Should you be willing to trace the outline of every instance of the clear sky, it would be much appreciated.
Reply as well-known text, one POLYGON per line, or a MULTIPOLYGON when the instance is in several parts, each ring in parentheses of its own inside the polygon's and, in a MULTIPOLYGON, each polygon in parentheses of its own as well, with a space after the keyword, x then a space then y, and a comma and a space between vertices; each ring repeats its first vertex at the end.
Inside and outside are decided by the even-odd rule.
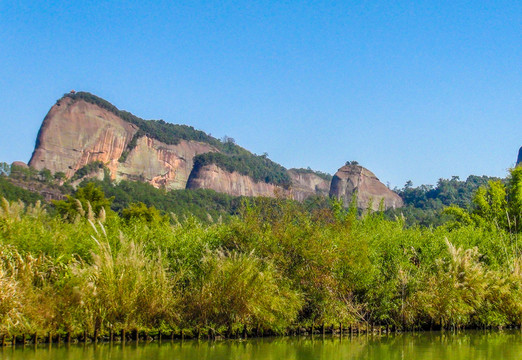
POLYGON ((522 2, 516 1, 184 1, 28 1, 0 0, 0 161, 29 160, 42 119, 56 100, 71 89, 89 91, 143 118, 191 125, 221 139, 226 134, 254 153, 268 153, 271 159, 287 167, 307 167, 333 173, 348 160, 355 160, 372 171, 385 183, 400 187, 410 178, 415 185, 436 183, 439 178, 474 175, 506 176, 506 170, 513 165, 522 142, 522 2))

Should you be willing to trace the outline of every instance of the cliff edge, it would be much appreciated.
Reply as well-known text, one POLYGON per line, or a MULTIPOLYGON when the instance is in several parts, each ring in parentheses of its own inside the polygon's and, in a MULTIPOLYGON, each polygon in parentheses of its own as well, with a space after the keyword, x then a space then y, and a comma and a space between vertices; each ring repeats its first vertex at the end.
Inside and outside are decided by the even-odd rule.
POLYGON ((343 200, 343 203, 347 206, 351 203, 353 194, 356 194, 357 207, 364 209, 369 207, 373 210, 378 210, 382 201, 385 209, 403 207, 403 201, 399 195, 389 189, 369 170, 359 165, 345 165, 338 170, 332 179, 330 190, 330 196, 343 200))

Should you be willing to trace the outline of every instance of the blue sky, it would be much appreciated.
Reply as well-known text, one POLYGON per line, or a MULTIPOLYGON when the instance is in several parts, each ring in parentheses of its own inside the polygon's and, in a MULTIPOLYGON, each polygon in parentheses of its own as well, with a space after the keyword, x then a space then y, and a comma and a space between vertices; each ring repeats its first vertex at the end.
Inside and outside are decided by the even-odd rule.
POLYGON ((16 1, 0 0, 0 161, 29 160, 41 121, 56 100, 71 89, 89 91, 141 117, 191 125, 220 138, 226 135, 235 138, 237 143, 258 154, 267 152, 271 159, 287 167, 307 167, 333 173, 348 160, 356 160, 374 172, 384 182, 401 188, 410 178, 415 185, 436 183, 439 178, 474 175, 505 176, 508 168, 514 164, 522 139, 522 1, 276 1, 16 1))

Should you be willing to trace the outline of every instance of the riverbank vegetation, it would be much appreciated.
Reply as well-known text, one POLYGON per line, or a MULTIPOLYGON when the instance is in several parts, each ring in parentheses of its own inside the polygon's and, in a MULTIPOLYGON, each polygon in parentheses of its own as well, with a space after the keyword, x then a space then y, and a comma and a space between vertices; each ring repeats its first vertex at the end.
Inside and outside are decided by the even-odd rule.
POLYGON ((287 199, 245 199, 235 215, 222 222, 217 219, 204 223, 191 216, 180 218, 142 204, 131 204, 118 214, 111 209, 112 198, 91 182, 64 200, 55 202, 52 211, 38 201, 32 205, 3 199, 0 208, 0 335, 50 334, 97 337, 115 333, 159 332, 190 336, 227 336, 265 332, 280 334, 332 325, 350 328, 386 327, 400 330, 503 326, 519 326, 522 322, 522 257, 518 243, 522 220, 522 168, 511 170, 507 183, 491 181, 477 192, 469 209, 453 206, 444 210, 451 221, 440 227, 406 226, 403 218, 388 219, 383 213, 365 211, 361 216, 354 207, 346 209, 332 199, 328 205, 312 209, 287 199))

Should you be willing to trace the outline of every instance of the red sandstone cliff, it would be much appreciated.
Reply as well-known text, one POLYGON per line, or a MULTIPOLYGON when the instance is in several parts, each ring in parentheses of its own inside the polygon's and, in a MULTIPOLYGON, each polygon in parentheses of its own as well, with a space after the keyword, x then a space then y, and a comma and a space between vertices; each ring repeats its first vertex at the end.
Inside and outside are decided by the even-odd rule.
POLYGON ((135 134, 138 130, 136 126, 123 120, 115 114, 89 102, 64 97, 53 106, 45 118, 37 138, 37 145, 28 165, 38 169, 48 168, 53 173, 63 171, 69 178, 80 168, 91 162, 102 161, 110 171, 111 177, 117 180, 126 179, 146 181, 157 187, 163 186, 169 189, 184 189, 193 166, 193 157, 198 154, 216 150, 209 144, 193 141, 180 140, 177 145, 168 145, 144 135, 137 140, 137 144, 129 153, 124 162, 119 162, 120 158, 135 134))
MULTIPOLYGON (((333 178, 330 187, 330 181, 312 172, 289 170, 288 174, 291 180, 290 189, 261 181, 257 182, 248 176, 235 172, 229 172, 213 164, 194 169, 194 159, 196 155, 220 150, 206 142, 179 139, 168 145, 156 139, 163 138, 156 133, 155 139, 142 130, 137 137, 139 129, 115 108, 103 100, 87 93, 92 98, 96 98, 95 103, 65 95, 52 107, 46 116, 39 132, 36 145, 29 165, 39 170, 47 167, 52 173, 64 172, 69 179, 85 165, 97 161, 101 161, 109 171, 111 178, 116 181, 124 179, 145 181, 156 187, 163 187, 167 189, 201 188, 210 189, 236 196, 280 196, 289 197, 301 201, 313 195, 334 196, 341 198, 348 204, 353 193, 357 190, 359 207, 365 208, 371 199, 373 209, 377 209, 382 198, 386 208, 403 206, 399 196, 388 189, 370 171, 359 166, 346 166, 341 168, 333 178)), ((103 171, 99 171, 88 176, 104 177, 103 171)))
POLYGON ((399 195, 389 189, 369 170, 359 165, 345 165, 339 169, 332 179, 330 191, 330 196, 342 199, 345 205, 351 204, 353 193, 357 194, 357 208, 366 209, 371 201, 371 210, 378 210, 382 200, 385 209, 403 207, 403 202, 399 195))

